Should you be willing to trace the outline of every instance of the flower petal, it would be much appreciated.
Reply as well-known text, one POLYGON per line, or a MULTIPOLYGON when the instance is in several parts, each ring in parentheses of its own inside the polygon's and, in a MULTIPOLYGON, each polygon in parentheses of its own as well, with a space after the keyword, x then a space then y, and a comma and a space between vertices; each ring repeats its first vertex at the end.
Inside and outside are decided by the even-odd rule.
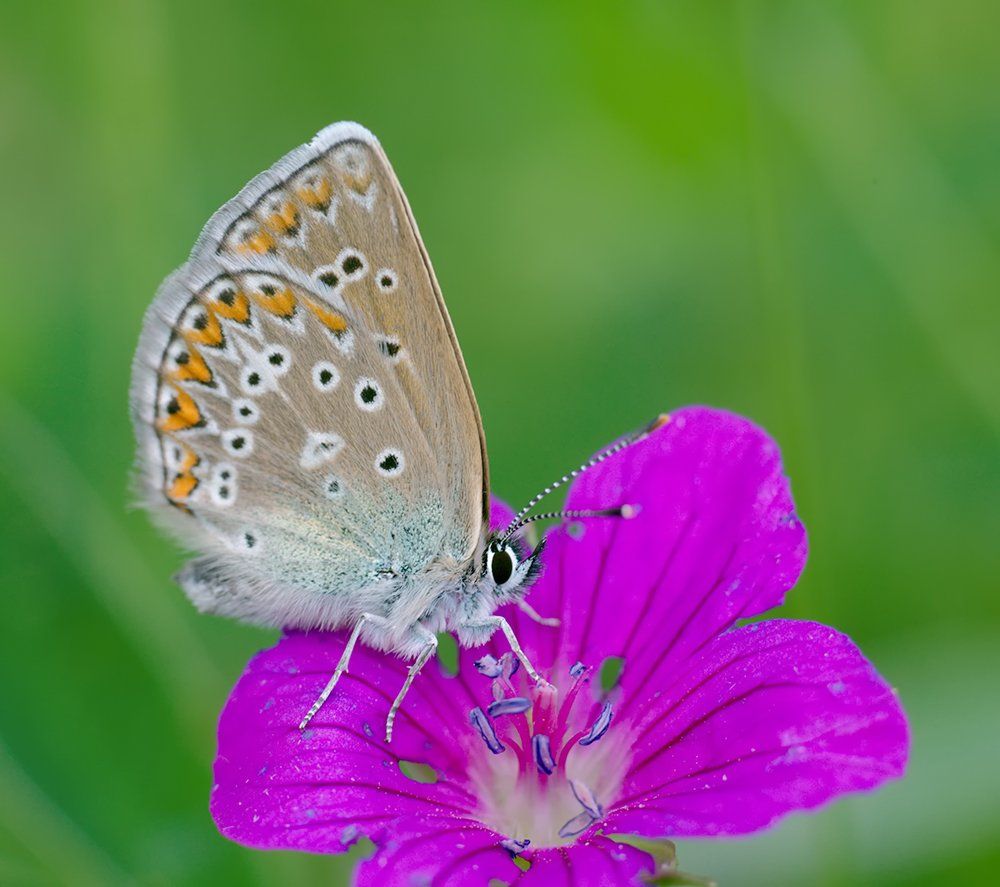
POLYGON ((709 644, 647 710, 636 728, 631 765, 615 809, 605 820, 605 831, 674 836, 739 835, 762 829, 793 810, 812 808, 846 792, 869 790, 904 773, 909 743, 907 721, 893 692, 848 637, 817 623, 775 620, 734 629, 709 644))
POLYGON ((532 866, 517 883, 526 887, 614 887, 625 884, 641 884, 640 875, 654 872, 654 862, 650 855, 629 845, 619 843, 603 835, 597 835, 570 846, 547 849, 525 854, 532 866))
POLYGON ((235 687, 221 715, 210 810, 221 832, 233 840, 255 847, 302 849, 317 852, 344 852, 360 834, 378 840, 385 825, 398 817, 417 818, 442 813, 462 818, 476 803, 464 786, 465 752, 460 743, 468 732, 468 712, 474 703, 462 678, 448 678, 431 662, 415 683, 398 717, 392 745, 384 743, 384 724, 389 704, 405 677, 406 662, 357 645, 349 670, 303 734, 297 725, 331 675, 343 650, 344 632, 289 633, 277 645, 256 655, 235 687), (400 760, 430 765, 438 776, 435 783, 418 782, 401 772, 400 760))
POLYGON ((493 878, 508 883, 515 881, 521 873, 506 850, 500 846, 501 837, 479 824, 467 820, 432 817, 422 820, 410 820, 397 823, 374 856, 359 865, 355 878, 355 887, 409 887, 433 884, 437 887, 456 887, 469 884, 488 884, 493 878))
POLYGON ((490 495, 490 530, 495 531, 499 531, 507 527, 512 521, 514 517, 514 511, 508 504, 494 495, 490 495))
POLYGON ((632 519, 590 519, 551 530, 545 555, 546 571, 528 597, 539 613, 562 617, 560 628, 540 627, 509 608, 506 613, 531 653, 541 662, 570 664, 577 659, 597 667, 606 656, 625 657, 622 681, 627 706, 637 705, 657 691, 676 666, 737 621, 779 605, 805 565, 806 534, 796 515, 776 444, 760 429, 739 416, 705 408, 688 408, 674 413, 669 422, 646 438, 584 473, 573 485, 566 504, 569 509, 598 508, 627 504, 639 507, 632 519))
POLYGON ((356 877, 356 887, 411 887, 416 884, 432 884, 436 887, 460 887, 477 884, 486 885, 493 879, 526 887, 609 887, 638 882, 638 875, 653 872, 654 864, 649 854, 599 835, 571 846, 538 850, 526 849, 521 857, 531 865, 524 873, 515 865, 510 854, 499 845, 499 836, 482 826, 446 819, 435 819, 416 826, 396 828, 377 853, 359 866, 356 877))

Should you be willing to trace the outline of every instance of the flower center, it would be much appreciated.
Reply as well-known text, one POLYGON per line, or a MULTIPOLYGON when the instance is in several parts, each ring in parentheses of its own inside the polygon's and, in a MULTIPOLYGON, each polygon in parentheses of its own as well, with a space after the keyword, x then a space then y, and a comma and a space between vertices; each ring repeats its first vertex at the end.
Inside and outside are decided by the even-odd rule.
POLYGON ((509 838, 503 844, 514 855, 525 849, 567 845, 600 820, 619 794, 630 759, 630 731, 621 726, 610 729, 613 712, 610 700, 594 700, 589 690, 591 669, 578 662, 565 676, 554 676, 555 683, 531 687, 523 674, 518 676, 519 662, 507 653, 498 660, 488 655, 475 664, 479 672, 492 680, 492 701, 469 712, 471 725, 481 740, 480 753, 471 755, 469 774, 471 788, 479 800, 479 817, 484 824, 509 838))

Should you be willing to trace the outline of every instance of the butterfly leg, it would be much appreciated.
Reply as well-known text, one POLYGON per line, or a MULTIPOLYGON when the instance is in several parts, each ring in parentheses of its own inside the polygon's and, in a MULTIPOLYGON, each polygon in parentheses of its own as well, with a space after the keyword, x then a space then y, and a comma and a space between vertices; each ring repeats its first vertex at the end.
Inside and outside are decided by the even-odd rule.
POLYGON ((438 645, 437 637, 429 630, 422 628, 418 628, 420 635, 426 639, 426 643, 409 669, 404 684, 393 702, 386 719, 386 743, 391 742, 394 721, 397 713, 414 680, 431 656, 436 652, 438 645))
POLYGON ((543 617, 525 600, 522 598, 517 600, 517 606, 531 619, 538 624, 549 627, 558 627, 560 624, 560 619, 556 617, 543 617))
POLYGON ((531 678, 536 682, 546 683, 537 672, 523 650, 509 622, 503 617, 495 615, 484 620, 480 627, 493 629, 500 628, 507 639, 513 653, 522 664, 531 678))
POLYGON ((374 614, 364 612, 354 627, 334 672, 330 679, 299 725, 299 730, 303 731, 322 707, 332 692, 341 677, 348 669, 350 659, 361 631, 366 622, 385 625, 387 620, 374 614))

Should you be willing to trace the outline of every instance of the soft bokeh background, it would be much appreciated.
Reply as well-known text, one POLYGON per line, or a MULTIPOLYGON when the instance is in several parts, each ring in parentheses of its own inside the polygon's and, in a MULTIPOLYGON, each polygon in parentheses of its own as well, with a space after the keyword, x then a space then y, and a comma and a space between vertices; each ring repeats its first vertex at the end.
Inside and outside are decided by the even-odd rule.
POLYGON ((125 406, 129 364, 143 311, 161 278, 183 259, 203 221, 250 177, 331 120, 358 119, 379 134, 407 190, 441 279, 485 416, 497 492, 518 503, 582 456, 664 408, 701 401, 752 415, 780 441, 812 542, 811 564, 785 611, 847 629, 898 688, 915 726, 910 777, 872 797, 852 798, 743 843, 681 842, 681 864, 731 885, 990 883, 1000 865, 1000 709, 996 684, 1000 660, 1000 53, 1000 6, 989 1, 671 2, 442 4, 64 0, 45 4, 7 3, 0 12, 0 521, 0 883, 343 884, 349 861, 251 852, 222 840, 206 814, 216 715, 248 656, 275 635, 197 615, 169 580, 180 555, 128 506, 126 478, 134 449, 125 406))

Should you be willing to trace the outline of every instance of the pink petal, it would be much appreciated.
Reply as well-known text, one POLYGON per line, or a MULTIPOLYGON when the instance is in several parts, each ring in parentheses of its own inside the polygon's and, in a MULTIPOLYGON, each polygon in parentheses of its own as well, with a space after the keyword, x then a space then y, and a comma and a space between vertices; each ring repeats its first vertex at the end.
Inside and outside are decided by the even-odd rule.
POLYGON ((711 642, 662 692, 638 725, 631 767, 616 808, 604 825, 607 831, 663 835, 708 836, 744 834, 763 828, 791 811, 815 807, 842 793, 869 790, 904 773, 909 743, 907 721, 892 690, 846 636, 816 623, 776 620, 737 628, 711 642))
POLYGON ((395 828, 383 847, 370 859, 360 865, 356 877, 356 887, 411 887, 415 884, 432 884, 436 887, 461 887, 478 884, 485 885, 492 879, 525 887, 609 887, 638 882, 638 875, 654 870, 650 855, 629 846, 599 836, 571 846, 533 851, 530 847, 521 855, 531 863, 528 871, 522 872, 514 863, 509 853, 498 846, 499 836, 485 828, 468 822, 440 819, 411 827, 395 828))
POLYGON ((349 672, 303 734, 297 725, 334 670, 343 647, 344 632, 287 634, 277 645, 256 655, 235 687, 221 715, 211 812, 222 834, 254 847, 305 849, 316 852, 343 852, 360 834, 378 839, 384 826, 398 816, 415 820, 434 814, 464 817, 476 802, 464 787, 465 753, 455 738, 469 732, 468 711, 482 700, 472 700, 460 679, 445 678, 433 662, 416 682, 398 718, 391 747, 384 742, 384 723, 390 701, 405 677, 406 665, 402 660, 357 645, 349 672), (400 771, 399 760, 426 763, 434 768, 440 780, 431 785, 411 780, 400 771))
POLYGON ((490 529, 493 531, 500 531, 510 524, 514 516, 514 512, 508 504, 494 495, 490 496, 490 529))
POLYGON ((559 615, 563 621, 559 630, 538 626, 510 608, 506 611, 526 645, 541 663, 583 661, 596 667, 607 656, 625 656, 623 683, 627 706, 643 703, 683 661, 737 621, 779 605, 805 565, 806 533, 796 516, 777 446, 763 431, 743 418, 704 407, 678 410, 664 427, 578 478, 567 499, 568 508, 599 508, 627 504, 640 507, 633 519, 592 519, 553 529, 545 555, 546 571, 527 599, 542 615, 559 615))
POLYGON ((357 868, 356 887, 410 887, 421 884, 448 887, 470 884, 486 884, 492 879, 513 883, 521 873, 508 852, 500 847, 501 837, 477 823, 466 820, 433 817, 423 820, 397 823, 376 854, 357 868))
POLYGON ((532 866, 517 883, 526 887, 615 887, 626 884, 642 884, 641 875, 651 874, 655 868, 650 855, 631 846, 619 843, 600 834, 570 846, 543 850, 527 854, 532 866))

